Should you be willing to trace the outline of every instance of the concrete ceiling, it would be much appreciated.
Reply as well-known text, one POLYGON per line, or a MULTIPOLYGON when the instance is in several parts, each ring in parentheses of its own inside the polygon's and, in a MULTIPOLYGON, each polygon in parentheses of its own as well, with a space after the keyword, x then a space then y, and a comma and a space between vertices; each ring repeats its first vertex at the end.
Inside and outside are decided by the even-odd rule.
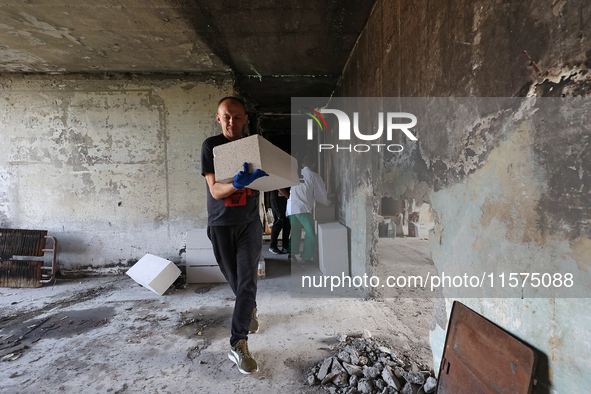
POLYGON ((238 88, 257 113, 288 113, 291 96, 330 96, 354 45, 365 24, 375 0, 314 0, 291 1, 247 0, 243 1, 217 0, 3 0, 0 5, 0 73, 87 73, 110 72, 163 73, 208 73, 215 74, 232 72, 236 75, 238 88))

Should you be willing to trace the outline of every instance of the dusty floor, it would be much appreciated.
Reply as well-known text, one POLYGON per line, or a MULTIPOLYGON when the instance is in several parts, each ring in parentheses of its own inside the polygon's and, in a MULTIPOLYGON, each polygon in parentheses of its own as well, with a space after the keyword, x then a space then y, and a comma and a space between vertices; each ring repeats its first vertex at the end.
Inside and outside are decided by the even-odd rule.
MULTIPOLYGON (((401 276, 407 278, 410 276, 419 276, 425 279, 429 273, 432 276, 437 275, 437 270, 432 261, 429 248, 429 242, 427 238, 403 237, 396 238, 378 238, 378 256, 380 263, 373 274, 380 277, 383 282, 388 276, 397 277, 401 276)), ((381 287, 378 289, 382 298, 406 297, 406 298, 433 297, 428 285, 426 288, 415 287, 410 280, 406 282, 411 284, 403 287, 381 287)))
MULTIPOLYGON (((432 300, 403 298, 379 300, 328 298, 291 298, 290 293, 290 266, 286 259, 270 255, 264 248, 267 259, 267 278, 259 282, 258 302, 261 327, 259 333, 249 335, 249 346, 261 369, 258 374, 242 375, 227 357, 233 295, 228 285, 190 285, 180 289, 171 289, 161 297, 141 287, 125 275, 73 280, 58 280, 57 285, 34 289, 0 288, 0 357, 9 359, 0 363, 0 393, 6 393, 104 393, 229 393, 239 389, 246 393, 324 392, 304 384, 306 368, 334 353, 329 348, 337 333, 359 334, 365 329, 390 344, 393 350, 429 367, 432 363, 428 335, 431 322, 432 300), (13 342, 22 337, 15 347, 13 342)), ((397 241, 396 248, 402 254, 417 247, 403 240, 397 241)), ((428 248, 421 244, 419 250, 428 260, 428 248)), ((379 247, 391 253, 391 245, 386 242, 379 247)))

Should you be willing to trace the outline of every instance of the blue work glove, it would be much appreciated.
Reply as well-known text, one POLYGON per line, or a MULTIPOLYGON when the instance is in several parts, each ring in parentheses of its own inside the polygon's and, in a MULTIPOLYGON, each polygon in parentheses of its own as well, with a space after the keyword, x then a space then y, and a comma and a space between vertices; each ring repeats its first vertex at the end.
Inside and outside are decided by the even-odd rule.
POLYGON ((244 169, 234 176, 233 186, 237 189, 240 190, 249 185, 257 179, 261 177, 268 176, 268 174, 262 170, 258 169, 251 173, 249 173, 248 164, 246 161, 243 165, 244 169))

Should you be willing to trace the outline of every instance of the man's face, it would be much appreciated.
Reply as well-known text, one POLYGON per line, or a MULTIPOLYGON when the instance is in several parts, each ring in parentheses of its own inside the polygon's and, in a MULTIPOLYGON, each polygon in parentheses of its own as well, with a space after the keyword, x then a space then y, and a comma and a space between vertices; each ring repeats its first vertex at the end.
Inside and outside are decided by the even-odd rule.
POLYGON ((222 102, 218 108, 216 116, 217 121, 221 124, 223 130, 223 134, 231 141, 241 138, 243 127, 248 119, 247 115, 244 108, 239 102, 229 99, 222 102))

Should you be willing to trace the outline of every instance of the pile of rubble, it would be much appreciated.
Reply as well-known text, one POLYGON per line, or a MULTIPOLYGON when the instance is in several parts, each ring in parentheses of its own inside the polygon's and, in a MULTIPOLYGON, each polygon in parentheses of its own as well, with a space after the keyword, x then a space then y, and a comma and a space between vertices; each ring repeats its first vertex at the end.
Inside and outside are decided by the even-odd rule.
POLYGON ((307 377, 309 385, 321 385, 332 394, 398 394, 428 394, 436 391, 437 381, 433 376, 432 371, 419 371, 416 364, 403 360, 395 355, 390 349, 379 345, 366 330, 363 334, 356 337, 348 337, 342 333, 337 336, 338 344, 332 347, 339 354, 327 358, 313 367, 307 377))

